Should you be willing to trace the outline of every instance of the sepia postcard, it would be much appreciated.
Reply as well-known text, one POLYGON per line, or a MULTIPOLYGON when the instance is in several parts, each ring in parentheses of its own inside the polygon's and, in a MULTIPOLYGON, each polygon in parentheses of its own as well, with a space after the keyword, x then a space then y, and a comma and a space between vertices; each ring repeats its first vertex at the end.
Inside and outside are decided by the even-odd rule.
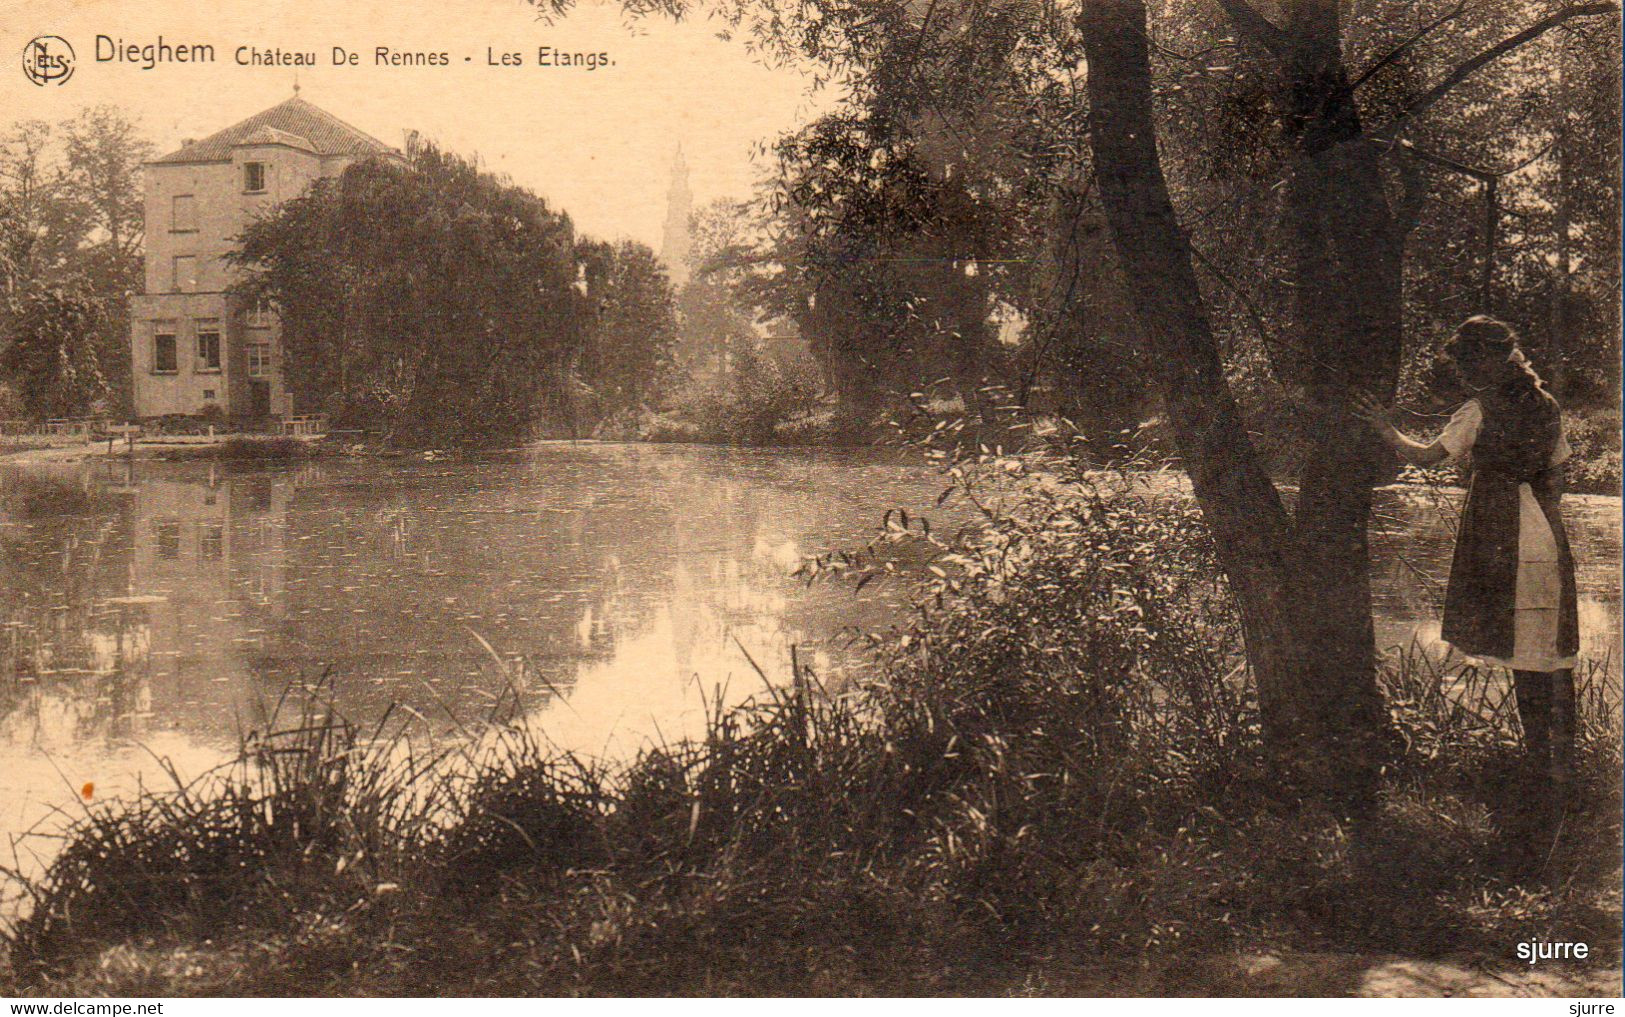
POLYGON ((1571 1000, 1570 1014, 1606 1014, 1622 991, 1621 26, 1618 0, 363 0, 0 0, 0 996, 58 1002, 50 1013, 156 1013, 182 997, 1512 997, 1571 1000))

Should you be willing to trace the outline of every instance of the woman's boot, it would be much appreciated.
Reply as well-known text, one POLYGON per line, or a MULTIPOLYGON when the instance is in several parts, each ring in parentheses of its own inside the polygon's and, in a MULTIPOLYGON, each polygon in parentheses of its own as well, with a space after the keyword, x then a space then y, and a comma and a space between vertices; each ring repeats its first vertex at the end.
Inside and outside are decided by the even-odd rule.
POLYGON ((1561 816, 1561 809, 1553 807, 1556 799, 1553 778, 1553 676, 1546 672, 1519 671, 1513 672, 1519 718, 1523 733, 1524 757, 1508 830, 1514 841, 1519 871, 1532 876, 1542 869, 1550 852, 1554 820, 1561 816))
POLYGON ((1575 743, 1576 739, 1576 691, 1572 668, 1550 673, 1551 690, 1552 694, 1549 767, 1554 813, 1560 825, 1566 820, 1574 805, 1573 792, 1575 743))
POLYGON ((1519 720, 1522 728, 1525 763, 1523 770, 1524 795, 1546 797, 1553 774, 1552 755, 1554 677, 1546 672, 1513 671, 1519 720))

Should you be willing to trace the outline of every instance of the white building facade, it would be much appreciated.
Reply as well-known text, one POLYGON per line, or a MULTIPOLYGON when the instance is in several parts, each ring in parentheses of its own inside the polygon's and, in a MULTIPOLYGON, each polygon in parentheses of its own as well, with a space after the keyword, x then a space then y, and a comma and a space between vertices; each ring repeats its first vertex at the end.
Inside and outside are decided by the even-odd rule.
POLYGON ((131 298, 131 338, 133 393, 136 415, 142 419, 173 415, 218 415, 245 423, 272 422, 303 412, 285 385, 280 325, 270 309, 241 306, 228 292, 237 275, 225 257, 247 225, 271 206, 299 195, 317 178, 337 175, 353 162, 370 157, 398 158, 397 152, 297 96, 146 165, 144 293, 131 298))

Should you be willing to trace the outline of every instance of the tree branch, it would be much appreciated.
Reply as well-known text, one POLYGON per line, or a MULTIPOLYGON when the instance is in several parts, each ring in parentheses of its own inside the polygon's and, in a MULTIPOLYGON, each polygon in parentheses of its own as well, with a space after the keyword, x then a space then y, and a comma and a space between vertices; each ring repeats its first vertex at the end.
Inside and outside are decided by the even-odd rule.
POLYGON ((1424 38, 1448 22, 1462 15, 1468 7, 1466 0, 1462 0, 1457 5, 1445 14, 1420 29, 1406 40, 1379 59, 1358 77, 1350 87, 1356 90, 1378 72, 1398 59, 1424 38))
POLYGON ((1399 147, 1401 151, 1422 161, 1434 164, 1473 178, 1481 182, 1496 180, 1517 173, 1548 154, 1555 146, 1555 140, 1520 162, 1503 170, 1497 170, 1472 166, 1439 154, 1425 150, 1406 141, 1400 143, 1399 147))
POLYGON ((1497 174, 1490 171, 1468 165, 1438 154, 1430 152, 1403 141, 1399 147, 1400 151, 1421 161, 1440 166, 1482 182, 1496 178, 1497 174))
POLYGON ((1286 32, 1268 20, 1247 0, 1217 0, 1239 33, 1263 46, 1276 59, 1284 59, 1289 41, 1286 32))
POLYGON ((1564 8, 1544 18, 1522 31, 1484 50, 1456 67, 1438 83, 1413 102, 1392 122, 1375 134, 1373 138, 1390 138, 1399 131, 1411 120, 1425 112, 1451 92, 1454 88, 1481 68, 1537 38, 1558 25, 1572 19, 1618 12, 1620 6, 1613 0, 1603 0, 1564 8))

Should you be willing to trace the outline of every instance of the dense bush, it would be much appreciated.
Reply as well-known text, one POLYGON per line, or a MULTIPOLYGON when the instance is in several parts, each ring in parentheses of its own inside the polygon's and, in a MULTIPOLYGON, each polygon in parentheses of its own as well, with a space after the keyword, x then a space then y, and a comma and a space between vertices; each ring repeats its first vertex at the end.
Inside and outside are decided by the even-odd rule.
POLYGON ((812 374, 798 365, 786 365, 756 350, 745 348, 736 350, 727 373, 702 380, 688 387, 676 402, 676 432, 690 435, 682 440, 765 446, 779 442, 779 428, 812 412, 819 404, 818 386, 812 374))
POLYGON ((371 159, 349 166, 341 175, 323 179, 250 224, 229 260, 244 276, 236 288, 245 303, 274 305, 282 323, 288 386, 299 406, 320 407, 336 421, 380 430, 391 443, 407 447, 492 446, 524 440, 566 383, 571 359, 583 349, 590 324, 587 301, 576 288, 578 264, 574 228, 569 218, 532 193, 479 169, 474 162, 424 144, 413 148, 405 162, 371 159))
POLYGON ((1572 450, 1572 456, 1568 468, 1568 478, 1571 489, 1582 492, 1609 494, 1619 494, 1621 489, 1621 416, 1619 412, 1595 411, 1583 414, 1564 413, 1564 432, 1572 450))
POLYGON ((977 538, 949 551, 931 607, 904 637, 884 645, 887 704, 932 703, 935 728, 948 731, 967 760, 967 778, 935 811, 932 878, 940 893, 968 899, 979 911, 1034 930, 1085 921, 1084 934, 1103 919, 1091 909, 1076 910, 1077 899, 1100 893, 1101 865, 1154 829, 1170 835, 1206 792, 1257 780, 1256 719, 1238 660, 1238 629, 1194 505, 1182 497, 1147 489, 1128 474, 1098 474, 1079 485, 1062 485, 1043 475, 1019 486, 1016 505, 991 515, 977 538))

